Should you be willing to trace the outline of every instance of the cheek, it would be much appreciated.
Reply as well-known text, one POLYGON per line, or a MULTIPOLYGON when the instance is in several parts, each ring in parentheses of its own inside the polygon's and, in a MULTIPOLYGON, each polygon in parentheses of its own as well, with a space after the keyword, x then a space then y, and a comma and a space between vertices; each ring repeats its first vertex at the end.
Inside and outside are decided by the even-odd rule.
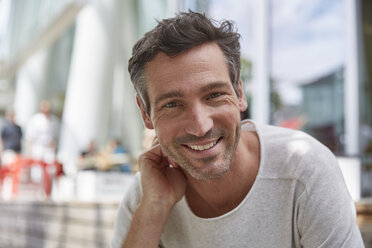
POLYGON ((241 119, 241 115, 239 102, 237 98, 233 96, 226 96, 223 100, 221 99, 223 102, 219 107, 215 109, 215 117, 219 119, 221 123, 226 123, 224 124, 230 126, 232 125, 237 126, 235 125, 240 125, 241 119))
POLYGON ((225 100, 226 104, 232 107, 235 107, 238 111, 240 108, 239 104, 239 100, 236 96, 232 96, 228 95, 230 96, 225 96, 224 102, 225 100))
POLYGON ((215 109, 219 112, 218 113, 230 116, 233 118, 233 116, 239 116, 240 119, 240 106, 238 98, 234 96, 224 96, 221 100, 220 98, 220 103, 218 109, 215 109))
POLYGON ((160 125, 161 128, 161 125, 162 127, 161 122, 163 118, 163 115, 159 114, 161 115, 154 115, 153 119, 152 117, 152 122, 154 125, 155 130, 157 130, 160 125))
POLYGON ((170 122, 167 114, 163 112, 156 112, 158 113, 154 113, 152 118, 152 122, 154 126, 154 128, 158 136, 163 134, 161 133, 164 129, 168 129, 171 124, 171 122, 170 122))
POLYGON ((170 121, 166 118, 164 117, 167 115, 160 115, 153 118, 153 120, 154 128, 157 136, 160 142, 160 143, 165 144, 169 143, 169 142, 176 134, 177 130, 181 129, 180 128, 176 126, 178 122, 174 121, 170 121))
POLYGON ((174 122, 175 119, 180 116, 181 112, 182 113, 178 107, 175 111, 175 109, 171 109, 167 110, 167 109, 154 112, 153 111, 152 119, 152 123, 153 123, 155 128, 158 127, 162 127, 163 125, 167 126, 174 122))

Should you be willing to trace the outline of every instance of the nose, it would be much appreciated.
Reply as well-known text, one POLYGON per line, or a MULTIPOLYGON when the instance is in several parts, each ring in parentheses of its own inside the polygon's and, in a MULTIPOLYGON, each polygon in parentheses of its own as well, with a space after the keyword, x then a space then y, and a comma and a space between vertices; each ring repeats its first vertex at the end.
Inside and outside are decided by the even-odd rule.
POLYGON ((196 136, 200 137, 205 135, 208 131, 212 129, 213 125, 213 120, 211 115, 211 111, 209 111, 207 106, 203 106, 203 104, 195 104, 187 110, 187 117, 186 115, 187 120, 186 122, 185 129, 186 133, 196 136))

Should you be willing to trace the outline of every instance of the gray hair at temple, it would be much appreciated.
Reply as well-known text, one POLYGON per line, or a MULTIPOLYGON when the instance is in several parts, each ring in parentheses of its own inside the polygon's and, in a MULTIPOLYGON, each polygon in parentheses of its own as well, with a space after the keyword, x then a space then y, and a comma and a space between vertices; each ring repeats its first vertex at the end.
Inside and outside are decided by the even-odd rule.
POLYGON ((239 41, 240 35, 234 29, 232 22, 226 20, 219 22, 209 18, 204 14, 193 12, 189 10, 189 12, 182 12, 178 14, 173 18, 165 19, 158 21, 158 25, 152 30, 146 33, 143 38, 138 41, 134 46, 132 52, 132 56, 129 61, 128 69, 135 89, 141 100, 147 113, 150 114, 150 105, 146 85, 145 70, 146 64, 152 60, 160 51, 170 57, 174 57, 185 51, 202 44, 210 42, 215 42, 223 52, 228 66, 230 79, 237 95, 239 95, 238 88, 240 73, 240 45, 239 41))

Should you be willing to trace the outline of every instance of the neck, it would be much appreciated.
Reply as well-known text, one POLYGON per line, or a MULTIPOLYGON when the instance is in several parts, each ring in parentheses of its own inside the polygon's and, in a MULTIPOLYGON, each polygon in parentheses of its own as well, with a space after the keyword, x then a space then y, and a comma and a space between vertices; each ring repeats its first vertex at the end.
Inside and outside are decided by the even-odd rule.
POLYGON ((191 209, 198 217, 209 218, 219 216, 228 212, 237 207, 244 199, 250 190, 254 182, 258 172, 259 162, 259 142, 256 133, 250 132, 242 131, 240 140, 233 158, 229 171, 219 178, 203 181, 194 179, 190 175, 186 175, 188 180, 188 186, 186 192, 186 198, 191 209))

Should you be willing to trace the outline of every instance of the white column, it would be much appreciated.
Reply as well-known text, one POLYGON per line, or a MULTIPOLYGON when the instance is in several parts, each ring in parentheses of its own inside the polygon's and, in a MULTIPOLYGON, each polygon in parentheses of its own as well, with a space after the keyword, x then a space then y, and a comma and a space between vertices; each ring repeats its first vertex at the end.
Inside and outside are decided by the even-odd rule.
POLYGON ((37 52, 32 56, 28 60, 18 71, 16 77, 16 81, 14 101, 14 106, 16 113, 16 119, 20 126, 25 128, 29 119, 31 115, 38 111, 38 107, 39 103, 42 99, 46 97, 48 80, 49 56, 49 48, 44 48, 37 52))
POLYGON ((135 100, 135 91, 128 72, 128 61, 131 56, 132 47, 137 40, 137 31, 138 31, 133 23, 135 24, 137 16, 135 11, 135 7, 132 1, 127 1, 123 9, 121 24, 122 22, 121 45, 122 51, 119 53, 123 55, 118 61, 115 72, 115 85, 117 90, 114 90, 114 100, 112 124, 115 129, 119 131, 120 135, 119 136, 122 140, 124 146, 133 154, 137 154, 141 148, 142 135, 144 126, 135 100))
POLYGON ((74 46, 71 63, 69 79, 67 89, 62 124, 62 131, 60 141, 59 159, 72 166, 66 169, 74 171, 73 162, 81 150, 86 148, 90 141, 95 141, 98 146, 105 142, 109 133, 109 121, 112 103, 111 99, 112 93, 113 72, 119 30, 116 30, 116 26, 117 11, 121 11, 116 6, 119 0, 114 0, 100 1, 91 1, 79 14, 77 19, 74 46))
POLYGON ((254 46, 257 51, 256 56, 253 60, 252 75, 253 78, 252 83, 253 90, 252 93, 252 119, 258 123, 267 124, 269 123, 270 109, 270 95, 269 72, 269 4, 269 0, 263 0, 259 1, 256 1, 255 22, 254 28, 254 46))
POLYGON ((351 156, 359 154, 359 141, 358 137, 359 127, 359 92, 360 78, 358 69, 359 67, 359 52, 358 48, 359 36, 359 22, 358 18, 359 14, 358 6, 360 1, 350 0, 346 0, 347 22, 346 37, 347 41, 346 46, 346 65, 345 72, 344 93, 345 139, 345 154, 351 156))

